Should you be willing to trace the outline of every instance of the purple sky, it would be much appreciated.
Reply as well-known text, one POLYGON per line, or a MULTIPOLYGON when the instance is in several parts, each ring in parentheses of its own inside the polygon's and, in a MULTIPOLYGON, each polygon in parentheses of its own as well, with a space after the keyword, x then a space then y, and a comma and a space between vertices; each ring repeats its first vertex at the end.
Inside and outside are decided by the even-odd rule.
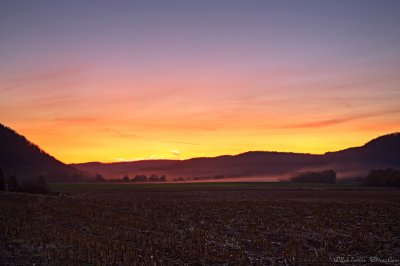
POLYGON ((14 128, 63 161, 111 160, 146 158, 182 158, 240 152, 248 150, 272 150, 322 152, 360 144, 377 135, 400 130, 400 1, 168 1, 13 1, 2 0, 0 4, 0 121, 14 128))

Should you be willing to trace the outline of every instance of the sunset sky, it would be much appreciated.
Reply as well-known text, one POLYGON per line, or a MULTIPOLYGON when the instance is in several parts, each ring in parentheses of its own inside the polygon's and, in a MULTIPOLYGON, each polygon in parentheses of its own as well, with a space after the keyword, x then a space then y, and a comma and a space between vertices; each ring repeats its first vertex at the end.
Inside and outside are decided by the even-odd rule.
POLYGON ((14 129, 63 162, 116 161, 156 158, 185 158, 239 153, 251 150, 284 151, 322 153, 360 145, 380 135, 400 130, 400 1, 393 0, 359 1, 154 1, 35 1, 1 0, 0 8, 0 122, 14 129))

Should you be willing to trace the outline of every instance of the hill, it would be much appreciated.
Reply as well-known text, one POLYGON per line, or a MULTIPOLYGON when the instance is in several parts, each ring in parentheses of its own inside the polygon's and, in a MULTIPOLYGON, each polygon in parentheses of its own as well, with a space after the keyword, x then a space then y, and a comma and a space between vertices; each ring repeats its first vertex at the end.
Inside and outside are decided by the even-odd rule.
POLYGON ((45 152, 36 145, 32 143, 23 136, 11 129, 1 124, 0 125, 0 167, 7 176, 12 175, 16 175, 20 181, 22 181, 42 175, 47 177, 48 181, 53 182, 59 182, 80 181, 85 177, 85 173, 61 162, 45 152))
POLYGON ((261 178, 265 180, 273 180, 284 179, 296 172, 305 171, 333 169, 337 172, 340 179, 351 178, 367 174, 368 170, 380 168, 391 168, 400 169, 400 133, 395 133, 382 136, 372 140, 360 147, 354 147, 339 151, 326 153, 322 155, 299 153, 256 151, 247 152, 236 155, 226 155, 215 157, 194 158, 186 160, 150 160, 127 162, 105 163, 95 162, 67 165, 61 162, 45 152, 25 138, 6 126, 0 124, 0 168, 8 175, 16 175, 21 180, 43 175, 47 177, 50 182, 68 182, 81 181, 92 177, 92 174, 98 173, 108 178, 119 178, 125 175, 132 177, 138 174, 152 175, 150 174, 166 175, 169 180, 179 177, 193 179, 232 178, 242 178, 247 179, 261 178))
POLYGON ((78 164, 72 165, 78 169, 94 173, 99 173, 107 177, 118 178, 126 174, 132 177, 137 174, 165 174, 170 179, 179 177, 190 178, 210 178, 214 177, 237 178, 241 177, 248 178, 262 177, 271 180, 284 179, 296 172, 303 171, 334 169, 338 174, 338 178, 352 178, 367 174, 368 171, 375 168, 400 168, 400 133, 395 133, 376 138, 362 146, 334 152, 330 152, 320 155, 297 153, 274 152, 260 151, 253 151, 231 156, 227 155, 209 158, 196 158, 185 160, 151 160, 127 162, 109 163, 101 163, 97 162, 78 164))

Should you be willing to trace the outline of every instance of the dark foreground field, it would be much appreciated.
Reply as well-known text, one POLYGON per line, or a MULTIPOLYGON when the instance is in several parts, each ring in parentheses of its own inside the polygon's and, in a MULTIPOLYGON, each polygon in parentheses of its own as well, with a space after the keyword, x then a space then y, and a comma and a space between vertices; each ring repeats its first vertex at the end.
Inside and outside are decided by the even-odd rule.
POLYGON ((45 264, 68 265, 285 265, 327 265, 331 264, 380 265, 386 260, 389 265, 399 264, 400 254, 400 190, 358 188, 353 186, 301 186, 282 184, 241 183, 237 184, 171 184, 155 185, 95 184, 53 185, 51 189, 65 193, 58 196, 49 196, 0 192, 0 265, 41 265, 45 264))

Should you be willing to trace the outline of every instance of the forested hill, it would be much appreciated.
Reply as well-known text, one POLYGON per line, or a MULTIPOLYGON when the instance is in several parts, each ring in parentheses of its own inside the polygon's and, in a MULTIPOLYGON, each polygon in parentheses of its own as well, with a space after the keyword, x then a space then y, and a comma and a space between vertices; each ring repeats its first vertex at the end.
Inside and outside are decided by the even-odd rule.
POLYGON ((0 123, 0 167, 6 175, 15 175, 21 181, 27 180, 42 175, 47 177, 48 181, 53 182, 60 182, 79 181, 88 176, 83 172, 61 162, 50 155, 28 140, 23 136, 19 134, 10 128, 0 123))

